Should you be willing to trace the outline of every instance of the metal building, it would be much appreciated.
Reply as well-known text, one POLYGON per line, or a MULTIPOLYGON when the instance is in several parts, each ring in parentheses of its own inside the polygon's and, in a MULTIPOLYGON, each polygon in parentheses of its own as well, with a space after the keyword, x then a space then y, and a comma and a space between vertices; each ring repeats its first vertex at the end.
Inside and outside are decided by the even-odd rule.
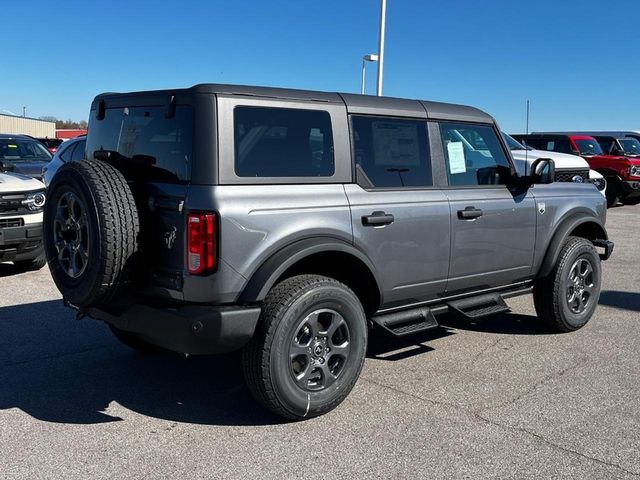
POLYGON ((41 137, 56 138, 56 134, 55 123, 47 121, 25 117, 16 116, 10 115, 0 114, 0 133, 5 134, 24 134, 36 137, 41 137))

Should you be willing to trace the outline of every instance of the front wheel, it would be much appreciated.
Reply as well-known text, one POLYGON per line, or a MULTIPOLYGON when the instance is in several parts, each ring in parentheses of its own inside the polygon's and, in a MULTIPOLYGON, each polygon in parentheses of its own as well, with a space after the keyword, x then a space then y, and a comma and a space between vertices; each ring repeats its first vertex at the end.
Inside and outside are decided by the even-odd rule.
POLYGON ((615 206, 619 202, 622 192, 620 181, 617 177, 610 177, 606 179, 607 181, 607 187, 605 193, 608 208, 615 206))
POLYGON ((343 284, 331 278, 313 275, 301 275, 284 280, 273 288, 265 299, 259 324, 254 337, 243 351, 243 370, 248 387, 255 398, 270 411, 290 419, 300 419, 318 416, 328 412, 340 404, 347 396, 357 381, 364 362, 367 342, 367 329, 366 318, 361 304, 355 294, 343 284))
POLYGON ((539 318, 554 330, 560 332, 568 332, 576 330, 584 326, 591 318, 597 306, 600 294, 601 284, 601 265, 599 256, 593 244, 587 239, 576 237, 569 237, 562 248, 555 267, 549 275, 536 281, 534 288, 534 305, 539 318))

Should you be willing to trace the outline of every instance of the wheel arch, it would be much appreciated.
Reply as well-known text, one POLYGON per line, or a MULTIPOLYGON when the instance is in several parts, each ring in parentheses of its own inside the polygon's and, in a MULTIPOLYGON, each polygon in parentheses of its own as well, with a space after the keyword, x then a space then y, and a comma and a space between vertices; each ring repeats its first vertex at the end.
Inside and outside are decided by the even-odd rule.
POLYGON ((239 297, 239 301, 243 303, 252 303, 261 302, 273 286, 280 281, 292 276, 309 273, 328 276, 344 283, 351 288, 361 301, 367 315, 371 315, 378 309, 381 302, 381 293, 377 276, 373 265, 365 255, 350 244, 334 238, 326 238, 316 237, 298 241, 283 248, 263 263, 251 277, 239 297))
POLYGON ((604 226, 599 220, 586 213, 581 213, 571 216, 560 223, 554 233, 548 247, 540 269, 537 276, 538 278, 547 276, 552 270, 556 263, 562 247, 569 236, 575 236, 584 238, 592 241, 597 239, 602 240, 608 240, 608 235, 604 226))

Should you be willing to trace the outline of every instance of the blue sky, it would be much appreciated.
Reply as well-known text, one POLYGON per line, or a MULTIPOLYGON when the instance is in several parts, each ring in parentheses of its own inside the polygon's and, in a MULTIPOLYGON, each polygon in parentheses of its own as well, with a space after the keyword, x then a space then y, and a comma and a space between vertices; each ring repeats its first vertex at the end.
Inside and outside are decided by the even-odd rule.
MULTIPOLYGON (((3 2, 0 41, 6 58, 0 70, 0 109, 19 113, 25 105, 29 116, 51 115, 66 119, 85 120, 91 99, 99 92, 179 87, 208 82, 251 84, 349 92, 359 92, 361 56, 377 50, 379 0, 257 0, 211 1, 111 0, 106 2, 29 0, 3 2)), ((470 104, 490 112, 508 132, 524 131, 526 98, 531 100, 530 129, 640 129, 640 95, 639 88, 640 2, 635 0, 599 2, 592 0, 519 1, 515 0, 388 0, 384 95, 470 104)), ((367 91, 375 92, 375 65, 369 65, 367 91)))

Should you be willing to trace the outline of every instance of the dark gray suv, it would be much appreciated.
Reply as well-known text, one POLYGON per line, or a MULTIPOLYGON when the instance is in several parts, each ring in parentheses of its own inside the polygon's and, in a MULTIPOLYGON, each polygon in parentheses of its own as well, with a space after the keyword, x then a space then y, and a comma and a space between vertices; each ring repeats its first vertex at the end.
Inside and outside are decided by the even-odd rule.
POLYGON ((273 412, 294 419, 320 415, 336 407, 349 393, 362 370, 370 327, 398 337, 439 327, 436 316, 448 310, 470 320, 508 310, 504 298, 533 292, 538 317, 556 331, 567 332, 583 327, 595 312, 601 286, 601 259, 607 259, 613 248, 604 227, 606 210, 603 197, 592 184, 553 183, 553 160, 536 160, 530 177, 519 177, 494 119, 476 108, 432 102, 344 94, 224 85, 197 85, 189 89, 100 95, 92 103, 85 161, 64 164, 53 179, 45 214, 45 246, 52 275, 66 302, 83 314, 105 321, 119 340, 137 350, 166 349, 187 354, 209 354, 242 349, 246 382, 256 398, 273 412))

